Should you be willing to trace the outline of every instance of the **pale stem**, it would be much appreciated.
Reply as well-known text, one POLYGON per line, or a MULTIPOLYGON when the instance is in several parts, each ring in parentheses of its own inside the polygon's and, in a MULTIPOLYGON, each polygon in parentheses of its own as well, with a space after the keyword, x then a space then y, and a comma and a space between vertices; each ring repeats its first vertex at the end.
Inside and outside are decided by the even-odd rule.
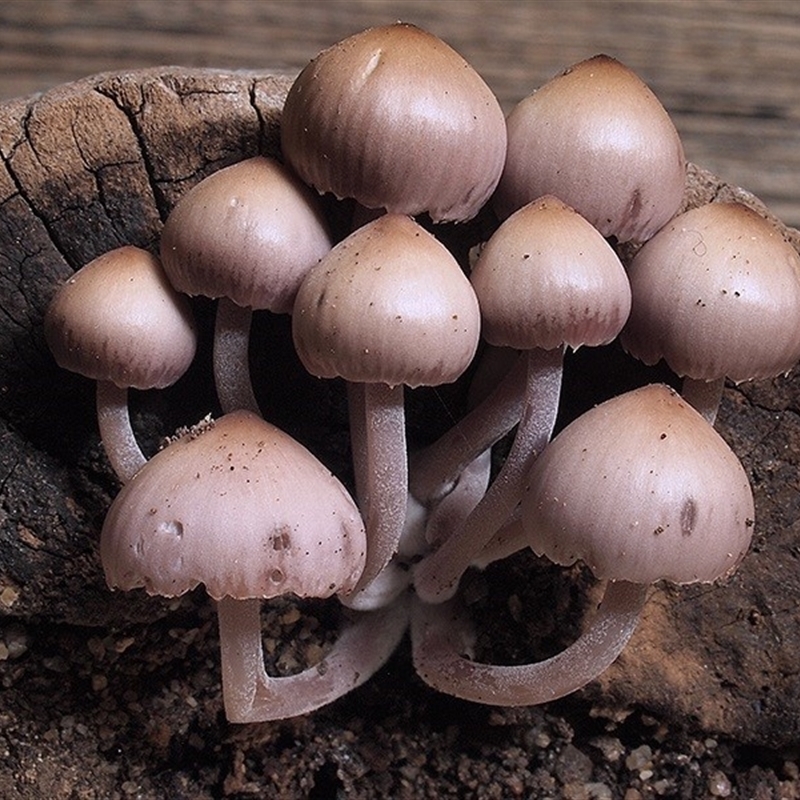
POLYGON ((474 556, 471 565, 480 569, 484 569, 492 563, 503 559, 516 553, 530 545, 530 537, 525 531, 522 525, 520 509, 518 506, 511 516, 479 553, 474 556))
POLYGON ((396 552, 389 562, 373 580, 361 590, 345 594, 338 594, 339 601, 347 607, 360 611, 368 611, 387 606, 392 603, 410 587, 412 575, 410 565, 419 555, 427 550, 425 539, 425 524, 428 511, 408 493, 403 529, 396 552))
POLYGON ((491 394, 468 413, 436 441, 412 457, 409 480, 412 494, 423 503, 427 503, 446 493, 467 465, 483 452, 489 449, 512 429, 519 422, 523 409, 527 362, 525 356, 520 356, 491 394))
POLYGON ((572 644, 559 654, 538 663, 513 666, 497 666, 472 661, 465 653, 469 648, 471 626, 454 602, 432 606, 417 601, 412 616, 412 638, 414 666, 421 678, 435 689, 469 701, 500 706, 524 706, 545 703, 572 693, 600 675, 619 655, 636 629, 646 598, 647 586, 618 580, 607 585, 602 603, 586 631, 572 644))
POLYGON ((503 466, 483 497, 458 530, 452 532, 439 548, 420 562, 415 569, 414 584, 418 595, 426 602, 441 602, 453 596, 463 573, 469 566, 472 560, 509 518, 520 501, 530 468, 551 438, 558 409, 563 369, 563 347, 550 350, 537 349, 529 351, 524 410, 510 451, 503 466))
POLYGON ((354 463, 357 485, 360 479, 365 484, 362 493, 367 502, 360 500, 367 535, 367 552, 365 568, 353 593, 363 590, 383 570, 397 550, 405 522, 408 488, 408 466, 407 459, 403 384, 393 387, 382 384, 364 384, 364 430, 365 448, 356 443, 353 451, 354 459, 365 458, 365 463, 354 463))
POLYGON ((684 377, 681 393, 684 399, 692 405, 710 424, 714 425, 721 400, 724 384, 724 378, 708 381, 684 377))
POLYGON ((367 448, 366 391, 366 384, 354 382, 346 382, 347 392, 350 438, 355 487, 355 496, 363 514, 369 503, 369 490, 367 448))
POLYGON ((407 627, 408 611, 406 602, 398 602, 383 610, 354 615, 353 621, 344 627, 332 648, 321 662, 295 675, 280 677, 268 676, 264 664, 259 599, 238 600, 224 597, 217 605, 220 639, 223 696, 226 714, 229 722, 242 723, 285 719, 309 713, 341 697, 367 680, 384 665, 398 645, 407 627))
POLYGON ((128 389, 119 387, 109 381, 97 381, 96 402, 98 425, 105 452, 115 472, 122 483, 127 483, 147 461, 139 446, 131 425, 128 401, 128 389))
POLYGON ((252 310, 238 305, 228 298, 222 296, 218 302, 215 323, 213 351, 213 365, 214 377, 218 398, 224 414, 241 409, 248 410, 260 415, 260 411, 253 391, 249 363, 249 347, 252 310))
POLYGON ((467 518, 485 494, 490 480, 492 456, 491 449, 487 449, 464 467, 451 491, 430 506, 425 527, 426 543, 436 548, 455 530, 461 528, 467 518))

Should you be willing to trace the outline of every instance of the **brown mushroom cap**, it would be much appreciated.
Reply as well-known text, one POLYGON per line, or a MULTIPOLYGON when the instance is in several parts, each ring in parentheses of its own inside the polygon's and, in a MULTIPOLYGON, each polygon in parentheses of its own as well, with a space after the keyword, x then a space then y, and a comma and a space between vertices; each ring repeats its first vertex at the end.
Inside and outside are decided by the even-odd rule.
POLYGON ((359 511, 343 486, 308 450, 280 430, 246 410, 225 415, 195 437, 185 437, 156 454, 122 490, 112 504, 101 531, 101 557, 109 586, 127 589, 144 586, 150 594, 177 596, 203 583, 212 598, 269 598, 290 592, 303 597, 324 597, 353 588, 364 566, 365 534, 359 511))
POLYGON ((125 246, 102 255, 82 267, 58 290, 46 312, 44 323, 45 338, 59 366, 99 381, 112 382, 122 388, 150 389, 168 387, 184 374, 195 354, 196 333, 188 301, 173 289, 157 259, 149 253, 137 247, 125 246))
POLYGON ((748 479, 739 461, 718 433, 679 395, 664 385, 649 385, 604 402, 568 425, 546 448, 533 467, 522 503, 522 522, 534 551, 563 566, 582 559, 599 578, 645 583, 666 579, 677 583, 710 582, 733 572, 748 548, 753 529, 754 503, 748 479))
POLYGON ((241 307, 289 313, 303 275, 332 247, 330 237, 315 194, 287 169, 274 160, 258 156, 221 169, 203 180, 183 196, 168 217, 161 238, 161 255, 166 272, 177 289, 191 296, 228 297, 241 307))
POLYGON ((595 346, 611 342, 622 328, 630 310, 630 289, 625 271, 617 255, 599 232, 574 210, 553 196, 545 196, 519 209, 500 226, 483 248, 470 276, 481 310, 484 338, 491 344, 519 349, 552 349, 566 344, 574 348, 584 345, 595 346))
POLYGON ((471 66, 442 40, 412 25, 399 23, 365 30, 324 50, 302 71, 287 95, 281 122, 282 152, 299 175, 321 193, 331 192, 340 198, 352 197, 365 206, 410 215, 429 212, 434 221, 464 220, 474 216, 491 196, 502 172, 506 148, 505 118, 493 93, 471 66))
POLYGON ((629 268, 633 302, 630 318, 620 337, 624 347, 637 358, 650 366, 663 358, 678 375, 708 381, 727 377, 736 382, 775 376, 791 369, 800 357, 800 256, 772 224, 744 205, 736 203, 710 203, 676 217, 636 254, 629 268))
POLYGON ((298 292, 292 316, 294 342, 301 360, 311 374, 326 378, 341 377, 353 382, 411 386, 436 385, 455 381, 472 361, 479 341, 480 313, 472 286, 449 251, 429 233, 407 216, 387 214, 359 229, 337 245, 308 275, 298 292))
POLYGON ((636 74, 612 57, 599 55, 571 67, 520 102, 508 117, 508 151, 505 169, 492 204, 502 219, 541 195, 554 194, 575 209, 605 236, 614 236, 621 241, 646 241, 676 213, 682 200, 685 178, 685 159, 679 136, 662 104, 636 74))

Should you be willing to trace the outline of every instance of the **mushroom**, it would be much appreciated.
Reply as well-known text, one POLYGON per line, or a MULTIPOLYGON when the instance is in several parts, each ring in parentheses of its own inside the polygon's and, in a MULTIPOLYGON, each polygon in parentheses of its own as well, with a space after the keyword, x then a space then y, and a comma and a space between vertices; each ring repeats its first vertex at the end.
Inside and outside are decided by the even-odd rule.
POLYGON ((505 119, 496 97, 474 69, 457 53, 437 37, 411 24, 400 23, 371 28, 344 39, 316 56, 300 74, 287 95, 281 122, 281 146, 284 156, 301 178, 322 193, 330 192, 340 198, 353 198, 364 206, 412 216, 428 211, 434 221, 463 221, 476 215, 494 191, 502 171, 506 149, 505 119))
POLYGON ((479 339, 480 313, 473 289, 450 252, 429 233, 407 216, 389 213, 360 228, 337 245, 305 278, 297 295, 292 318, 294 342, 300 359, 310 374, 325 378, 341 377, 348 381, 357 496, 366 518, 368 544, 367 563, 358 588, 362 589, 382 571, 396 550, 404 524, 408 492, 404 402, 404 387, 434 386, 455 381, 472 361, 479 339))
POLYGON ((188 368, 195 355, 196 333, 188 302, 171 287, 158 260, 145 250, 131 246, 124 246, 105 253, 82 267, 59 288, 48 307, 44 320, 45 339, 59 366, 97 381, 97 417, 104 448, 117 475, 123 483, 127 482, 146 461, 131 426, 128 404, 128 389, 164 388, 176 382, 188 368))
POLYGON ((214 374, 220 402, 224 411, 244 408, 259 412, 250 381, 248 343, 253 309, 266 309, 276 313, 289 313, 302 278, 331 248, 330 235, 314 194, 287 169, 273 159, 256 156, 217 171, 186 192, 169 215, 161 236, 161 255, 166 272, 174 286, 185 294, 219 298, 214 345, 214 374))
POLYGON ((229 413, 196 434, 179 439, 154 456, 121 491, 111 506, 101 531, 100 552, 109 587, 128 590, 143 586, 148 593, 174 598, 202 584, 218 604, 224 699, 228 720, 239 722, 279 719, 302 714, 330 702, 369 678, 391 654, 405 628, 405 611, 400 603, 380 613, 362 615, 341 634, 324 661, 294 676, 274 678, 265 673, 259 615, 261 600, 287 594, 323 598, 353 589, 364 566, 365 536, 357 508, 342 484, 302 445, 256 415, 245 410, 229 413))
POLYGON ((663 579, 677 583, 712 582, 732 574, 747 551, 752 534, 754 506, 749 482, 739 460, 711 425, 673 390, 663 385, 649 385, 606 401, 579 417, 556 436, 532 468, 522 505, 522 523, 532 550, 563 566, 582 560, 598 578, 608 581, 601 607, 587 630, 563 652, 543 662, 519 666, 497 666, 473 662, 463 654, 469 629, 464 617, 450 605, 432 606, 416 603, 412 632, 416 670, 433 687, 465 699, 500 705, 527 705, 549 701, 574 691, 601 673, 619 654, 634 631, 645 600, 647 585, 663 579))
MULTIPOLYGON (((480 304, 484 338, 493 345, 524 351, 527 371, 520 418, 508 417, 506 431, 519 422, 511 452, 486 493, 461 526, 415 567, 414 585, 419 596, 427 602, 436 602, 453 594, 465 569, 509 517, 520 500, 526 474, 551 437, 558 408, 562 376, 564 347, 595 346, 611 342, 622 328, 630 310, 631 297, 626 272, 610 245, 583 217, 555 197, 545 196, 523 207, 506 220, 488 240, 469 276, 480 304)), ((445 468, 440 474, 442 483, 451 477, 445 468)), ((462 424, 461 434, 471 438, 471 432, 462 424)), ((474 439, 482 446, 481 432, 474 439)), ((446 454, 442 464, 450 466, 446 454)))
POLYGON ((685 158, 680 138, 665 109, 644 82, 632 70, 605 54, 575 64, 521 101, 508 116, 508 151, 505 168, 492 203, 501 220, 537 197, 552 193, 579 212, 604 235, 622 241, 646 241, 679 210, 685 183, 685 158))
POLYGON ((649 366, 663 358, 676 375, 684 377, 682 393, 712 424, 717 413, 725 376, 735 382, 772 377, 789 371, 800 358, 800 256, 772 223, 741 203, 721 202, 702 205, 676 217, 637 252, 628 269, 634 303, 629 319, 620 337, 624 349, 649 366))

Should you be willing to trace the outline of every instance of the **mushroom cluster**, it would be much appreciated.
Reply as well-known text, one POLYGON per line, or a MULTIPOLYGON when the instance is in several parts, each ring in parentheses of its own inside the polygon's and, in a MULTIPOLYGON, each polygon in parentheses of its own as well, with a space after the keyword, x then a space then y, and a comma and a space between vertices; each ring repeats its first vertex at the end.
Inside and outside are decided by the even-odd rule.
POLYGON ((322 52, 301 72, 286 98, 281 130, 282 162, 261 155, 221 169, 186 193, 166 219, 158 256, 128 246, 103 255, 78 271, 55 295, 45 319, 45 336, 58 364, 98 381, 98 419, 109 458, 122 484, 101 529, 100 553, 109 587, 174 597, 201 585, 217 603, 225 712, 232 722, 280 719, 306 713, 342 696, 381 668, 410 627, 415 669, 435 689, 478 702, 515 706, 544 702, 583 687, 615 660, 636 628, 650 583, 712 582, 731 575, 747 551, 755 524, 752 491, 738 458, 713 427, 722 384, 787 372, 800 358, 800 257, 769 222, 743 205, 718 202, 680 214, 686 170, 680 138, 662 105, 633 71, 605 55, 572 66, 520 102, 507 118, 482 78, 448 44, 410 24, 398 23, 361 32, 322 52), (561 653, 541 662, 512 667, 481 663, 471 655, 472 626, 460 589, 462 575, 526 548, 560 566, 583 562, 605 586, 604 599, 582 635, 561 653), (251 381, 251 318, 260 313, 291 314, 291 336, 301 366, 319 380, 340 382, 348 408, 352 474, 335 475, 307 447, 266 419, 251 381), (213 357, 219 416, 177 437, 149 459, 138 447, 127 410, 127 388, 160 389, 178 380, 194 358, 197 336, 190 297, 218 298, 213 357), (682 391, 654 382, 613 397, 571 421, 555 436, 566 349, 609 344, 618 338, 627 352, 651 365, 663 359, 684 381, 682 391), (261 602, 283 595, 337 600, 344 620, 323 660, 291 676, 270 676, 265 667, 259 618, 261 602), (469 382, 467 410, 436 440, 412 449, 407 430, 406 390, 469 382), (440 233, 443 222, 464 222, 480 214, 491 234, 464 264, 440 233), (501 468, 493 470, 491 454, 502 439, 511 446, 501 468))

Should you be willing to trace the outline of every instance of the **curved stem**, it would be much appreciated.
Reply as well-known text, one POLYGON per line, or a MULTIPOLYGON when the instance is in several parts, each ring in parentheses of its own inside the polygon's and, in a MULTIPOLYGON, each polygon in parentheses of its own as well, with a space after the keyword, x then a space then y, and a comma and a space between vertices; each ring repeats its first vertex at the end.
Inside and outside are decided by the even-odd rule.
POLYGON ((411 572, 407 565, 399 562, 395 556, 372 581, 361 590, 347 595, 339 595, 340 602, 347 608, 357 611, 373 611, 393 605, 401 594, 405 593, 411 583, 411 572))
POLYGON ((221 297, 218 302, 215 323, 213 354, 213 367, 215 384, 220 404, 224 413, 242 409, 249 410, 260 415, 260 411, 253 391, 249 365, 249 343, 252 318, 252 309, 239 306, 227 297, 221 297))
POLYGON ((493 563, 510 556, 530 546, 530 538, 523 528, 522 524, 520 507, 518 506, 509 518, 480 552, 474 556, 471 565, 479 569, 484 569, 493 563))
POLYGON ((520 356, 491 394, 468 413, 435 442, 413 456, 410 471, 410 488, 413 495, 424 504, 444 494, 468 464, 509 432, 519 421, 522 414, 524 398, 527 360, 524 356, 520 356))
POLYGON ((414 585, 419 597, 426 602, 441 602, 453 596, 461 576, 468 567, 473 557, 481 550, 507 520, 520 500, 530 468, 551 437, 558 409, 563 368, 563 347, 551 350, 536 349, 529 352, 524 411, 510 452, 502 468, 484 496, 459 529, 455 531, 443 542, 442 546, 420 562, 415 569, 414 585))
POLYGON ((451 491, 433 504, 429 510, 425 527, 425 536, 427 543, 433 547, 438 547, 454 531, 459 529, 485 494, 490 480, 492 451, 488 448, 465 466, 451 491))
POLYGON ((127 483, 147 461, 139 446, 131 425, 128 403, 128 389, 119 387, 109 381, 98 381, 96 391, 96 405, 99 430, 105 451, 117 476, 122 483, 127 483))
POLYGON ((708 381, 684 377, 681 394, 710 424, 714 425, 719 407, 724 386, 724 378, 708 381))
POLYGON ((364 384, 364 432, 365 446, 354 445, 354 458, 366 458, 366 464, 354 464, 357 483, 363 482, 363 498, 359 497, 364 518, 367 538, 367 552, 365 568, 353 594, 362 590, 383 570, 397 550, 405 522, 408 488, 408 468, 406 448, 404 389, 402 385, 391 387, 384 384, 364 384))
POLYGON ((355 492, 355 498, 363 513, 369 505, 370 482, 368 478, 367 435, 366 400, 366 384, 347 381, 346 387, 347 393, 351 454, 354 472, 355 492))
POLYGON ((598 676, 614 661, 625 646, 636 628, 645 602, 647 589, 645 585, 620 581, 608 583, 602 603, 588 629, 571 645, 557 655, 538 663, 515 666, 497 666, 473 662, 463 654, 471 633, 470 625, 451 603, 432 606, 417 602, 412 615, 412 637, 414 665, 421 678, 435 689, 466 700, 501 706, 535 705, 559 698, 579 689, 598 676))
POLYGON ((311 712, 341 697, 367 680, 386 662, 398 645, 407 627, 408 611, 406 602, 398 602, 383 610, 356 615, 354 621, 342 630, 332 649, 321 662, 295 675, 274 678, 267 674, 264 665, 260 617, 260 599, 239 600, 224 598, 218 603, 223 695, 226 714, 229 721, 239 723, 286 719, 311 712))

